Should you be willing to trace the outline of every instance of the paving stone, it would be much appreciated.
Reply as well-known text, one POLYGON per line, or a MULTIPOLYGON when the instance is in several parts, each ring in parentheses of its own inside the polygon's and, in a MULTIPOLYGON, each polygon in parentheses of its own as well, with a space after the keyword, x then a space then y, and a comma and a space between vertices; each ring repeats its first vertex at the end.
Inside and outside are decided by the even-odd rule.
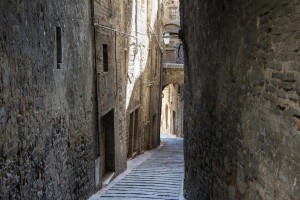
POLYGON ((124 199, 132 200, 155 199, 166 200, 185 199, 180 194, 182 183, 184 170, 183 157, 183 139, 163 139, 164 145, 155 151, 151 157, 131 171, 131 172, 119 181, 103 194, 98 197, 94 197, 93 199, 109 200, 124 199))

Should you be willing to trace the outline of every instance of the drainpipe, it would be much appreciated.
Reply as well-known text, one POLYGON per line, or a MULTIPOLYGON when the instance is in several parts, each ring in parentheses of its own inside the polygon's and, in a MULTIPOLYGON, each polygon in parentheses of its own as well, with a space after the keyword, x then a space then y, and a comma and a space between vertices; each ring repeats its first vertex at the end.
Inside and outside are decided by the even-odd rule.
MULTIPOLYGON (((154 148, 153 147, 153 133, 152 127, 154 127, 150 125, 152 125, 151 123, 152 119, 151 112, 152 94, 152 85, 149 84, 148 89, 149 87, 149 97, 148 112, 148 121, 147 125, 148 127, 148 131, 149 131, 147 136, 148 136, 149 141, 148 142, 150 149, 154 148), (150 132, 151 130, 152 132, 150 132), (150 137, 149 135, 150 133, 150 137)), ((153 66, 150 66, 150 71, 152 67, 153 66)))
MULTIPOLYGON (((94 62, 94 79, 96 84, 95 85, 96 103, 95 101, 96 119, 96 138, 97 146, 98 148, 100 146, 99 141, 100 130, 99 129, 99 91, 99 82, 98 77, 97 62, 96 38, 96 28, 94 25, 95 20, 94 15, 95 17, 94 10, 94 0, 90 0, 91 4, 91 22, 93 29, 93 44, 94 62)), ((96 158, 99 157, 99 152, 96 152, 96 158)), ((101 148, 97 149, 99 150, 101 148)))
POLYGON ((160 75, 159 92, 158 100, 159 104, 158 115, 160 117, 157 117, 158 123, 156 123, 160 126, 157 126, 158 132, 157 131, 158 135, 157 143, 159 146, 160 142, 160 133, 161 111, 162 99, 162 95, 163 73, 164 51, 164 43, 162 48, 160 45, 160 41, 158 39, 156 34, 152 31, 151 27, 149 27, 150 32, 155 36, 155 40, 160 51, 160 75))
POLYGON ((114 35, 114 41, 115 45, 114 49, 115 47, 114 51, 115 50, 114 52, 115 56, 114 54, 115 60, 115 83, 116 81, 115 88, 115 98, 117 97, 118 91, 118 74, 117 70, 118 71, 117 56, 117 33, 115 30, 114 35))
POLYGON ((159 110, 158 117, 159 115, 158 120, 159 118, 158 122, 159 126, 158 127, 158 146, 160 143, 160 133, 161 135, 160 131, 161 123, 160 125, 161 120, 162 100, 162 92, 163 76, 163 59, 164 54, 162 49, 160 48, 159 47, 160 51, 160 75, 159 92, 159 110))

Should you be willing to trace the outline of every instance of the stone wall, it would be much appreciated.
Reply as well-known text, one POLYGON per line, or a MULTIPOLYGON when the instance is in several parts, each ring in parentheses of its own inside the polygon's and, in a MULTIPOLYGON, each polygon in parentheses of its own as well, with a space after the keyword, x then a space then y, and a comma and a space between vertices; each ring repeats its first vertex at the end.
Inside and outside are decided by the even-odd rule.
POLYGON ((93 55, 93 33, 91 25, 90 1, 72 0, 50 1, 11 1, 5 0, 0 2, 0 119, 0 199, 86 199, 94 190, 94 138, 96 127, 96 103, 93 55))
POLYGON ((145 1, 133 1, 132 7, 131 30, 130 34, 134 36, 129 39, 128 60, 126 93, 127 135, 128 147, 126 152, 128 152, 129 146, 133 145, 133 153, 132 155, 129 150, 128 159, 135 155, 137 155, 148 149, 156 147, 160 144, 159 129, 159 121, 160 111, 159 107, 160 95, 161 55, 162 33, 161 29, 160 12, 161 3, 157 0, 156 1, 149 0, 145 1), (131 122, 130 115, 134 112, 138 112, 138 118, 135 122, 131 122), (130 128, 130 123, 135 123, 136 135, 131 138, 132 131, 130 128))
POLYGON ((182 21, 186 57, 185 80, 186 84, 185 101, 185 136, 185 194, 188 199, 300 199, 300 125, 300 110, 299 85, 300 77, 299 61, 300 5, 299 1, 260 0, 238 1, 207 0, 199 1, 181 1, 182 21))
POLYGON ((99 0, 101 1, 94 1, 95 40, 97 75, 98 90, 97 92, 98 96, 99 130, 99 135, 97 139, 99 146, 96 150, 97 156, 95 162, 95 174, 99 175, 99 181, 96 182, 97 188, 101 188, 101 182, 103 182, 103 176, 109 172, 114 172, 115 177, 126 169, 126 151, 127 147, 126 134, 126 109, 125 105, 126 101, 126 70, 128 66, 126 51, 128 48, 128 40, 129 36, 121 33, 128 33, 129 31, 132 5, 125 0, 121 1, 99 0), (110 125, 113 131, 111 134, 113 134, 112 141, 107 140, 110 134, 105 131, 105 117, 111 110, 113 113, 113 121, 115 122, 110 125), (107 162, 115 162, 114 169, 106 169, 107 162), (104 58, 104 48, 105 44, 107 49, 107 58, 104 58), (109 153, 107 147, 113 145, 109 153), (103 63, 107 62, 107 68, 106 70, 103 63))
POLYGON ((137 124, 136 153, 140 153, 147 149, 159 145, 159 110, 161 78, 161 42, 160 1, 148 1, 106 0, 45 2, 5 1, 0 3, 0 130, 0 199, 86 199, 97 189, 101 188, 105 173, 113 171, 114 177, 126 169, 130 115, 133 110, 139 109, 137 124))
MULTIPOLYGON (((164 0, 163 3, 163 10, 162 21, 164 25, 173 25, 174 28, 175 26, 175 32, 180 24, 180 11, 179 13, 180 1, 178 0, 164 0)), ((172 26, 169 27, 170 28, 172 28, 168 31, 173 31, 172 26)), ((164 27, 167 28, 168 28, 168 27, 164 27)))

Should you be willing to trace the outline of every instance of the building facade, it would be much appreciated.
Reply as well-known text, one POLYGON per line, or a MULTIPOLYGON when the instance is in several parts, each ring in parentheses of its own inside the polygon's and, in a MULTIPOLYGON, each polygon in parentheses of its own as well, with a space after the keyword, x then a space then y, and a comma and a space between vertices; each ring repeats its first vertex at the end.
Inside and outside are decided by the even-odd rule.
POLYGON ((162 18, 163 24, 163 32, 164 36, 169 38, 169 43, 164 45, 163 70, 163 96, 162 101, 161 124, 161 131, 165 132, 170 133, 179 137, 183 137, 183 113, 184 101, 183 90, 184 86, 183 78, 184 80, 183 65, 184 61, 183 48, 182 42, 179 38, 180 22, 179 4, 179 0, 165 0, 163 6, 163 14, 162 18))
POLYGON ((126 103, 127 127, 127 157, 129 159, 141 153, 147 149, 157 147, 160 143, 159 119, 160 113, 159 107, 161 99, 161 92, 162 83, 161 76, 162 32, 162 27, 160 17, 161 1, 152 1, 135 1, 132 19, 133 22, 131 32, 135 37, 130 38, 130 44, 128 50, 128 67, 126 76, 127 78, 126 103))
POLYGON ((9 199, 85 199, 126 169, 128 159, 159 145, 159 121, 160 111, 159 107, 161 96, 161 22, 158 18, 161 5, 160 1, 95 0, 89 1, 75 1, 67 0, 51 2, 46 1, 30 2, 4 0, 0 4, 0 131, 0 199, 9 199))

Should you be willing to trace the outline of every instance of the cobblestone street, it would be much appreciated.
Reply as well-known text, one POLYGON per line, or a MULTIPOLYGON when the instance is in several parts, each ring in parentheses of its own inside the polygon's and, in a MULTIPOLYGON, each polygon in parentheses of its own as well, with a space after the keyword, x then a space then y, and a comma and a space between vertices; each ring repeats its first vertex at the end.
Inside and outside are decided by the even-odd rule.
POLYGON ((117 200, 121 199, 134 200, 149 199, 172 200, 183 199, 182 194, 182 185, 184 168, 183 161, 183 139, 176 139, 164 138, 162 147, 153 151, 152 155, 146 160, 134 168, 126 175, 107 190, 105 192, 101 191, 92 196, 89 200, 95 200, 99 199, 104 200, 117 200))

